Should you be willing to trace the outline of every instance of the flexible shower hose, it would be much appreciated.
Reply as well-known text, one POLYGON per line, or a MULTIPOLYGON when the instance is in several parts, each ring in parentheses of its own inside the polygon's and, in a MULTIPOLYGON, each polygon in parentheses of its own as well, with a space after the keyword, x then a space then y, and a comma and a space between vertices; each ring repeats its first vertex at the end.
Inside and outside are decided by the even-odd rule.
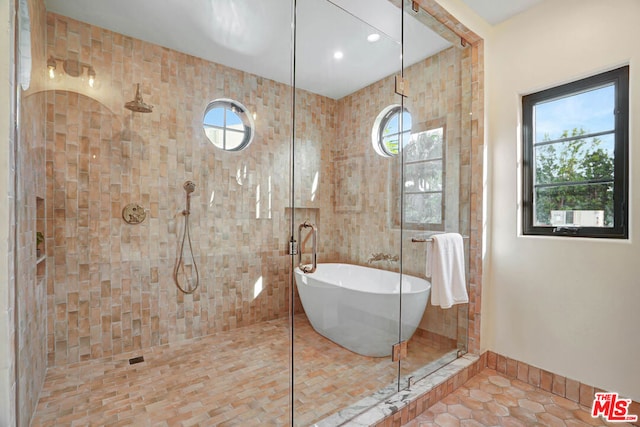
POLYGON ((182 238, 180 246, 180 252, 174 271, 174 278, 176 285, 179 289, 181 291, 186 294, 191 294, 199 287, 199 274, 193 251, 192 243, 190 235, 189 218, 190 214, 189 205, 187 209, 182 212, 185 217, 185 224, 182 238), (187 289, 180 285, 178 274, 181 268, 188 284, 189 279, 184 267, 183 259, 185 240, 188 241, 189 249, 193 263, 193 268, 195 272, 195 285, 193 288, 187 289))

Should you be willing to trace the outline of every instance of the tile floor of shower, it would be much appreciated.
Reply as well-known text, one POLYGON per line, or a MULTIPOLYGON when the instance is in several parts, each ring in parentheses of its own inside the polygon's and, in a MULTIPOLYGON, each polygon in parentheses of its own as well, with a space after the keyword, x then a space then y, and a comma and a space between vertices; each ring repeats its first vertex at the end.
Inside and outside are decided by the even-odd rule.
MULTIPOLYGON (((290 421, 290 355, 288 319, 280 319, 209 336, 106 358, 49 368, 31 426, 116 426, 120 425, 187 426, 196 425, 239 426, 288 425, 290 421), (128 359, 140 355, 144 355, 144 362, 130 366, 128 359)), ((397 366, 388 359, 359 356, 333 343, 315 332, 303 314, 295 317, 295 425, 310 425, 392 383, 397 376, 397 366)), ((417 333, 409 342, 407 359, 403 362, 402 373, 407 374, 441 357, 453 349, 417 333)))

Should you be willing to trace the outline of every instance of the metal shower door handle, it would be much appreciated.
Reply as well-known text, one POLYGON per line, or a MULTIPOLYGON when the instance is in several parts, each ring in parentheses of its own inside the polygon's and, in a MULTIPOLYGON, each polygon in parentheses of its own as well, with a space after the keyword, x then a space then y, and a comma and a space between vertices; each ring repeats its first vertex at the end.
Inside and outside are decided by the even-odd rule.
POLYGON ((317 266, 317 228, 312 224, 306 221, 299 225, 298 234, 298 242, 300 242, 300 246, 298 249, 298 266, 303 273, 315 273, 317 266), (302 232, 303 228, 311 228, 311 234, 313 238, 312 245, 312 265, 302 265, 302 251, 304 244, 302 241, 302 232))

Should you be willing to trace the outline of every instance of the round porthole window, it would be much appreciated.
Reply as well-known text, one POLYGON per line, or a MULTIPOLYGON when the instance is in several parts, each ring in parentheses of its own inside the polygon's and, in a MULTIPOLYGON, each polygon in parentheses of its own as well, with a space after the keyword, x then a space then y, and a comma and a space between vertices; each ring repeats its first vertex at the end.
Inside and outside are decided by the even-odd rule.
POLYGON ((252 118, 245 107, 238 102, 230 99, 218 99, 211 102, 205 110, 203 121, 204 132, 211 143, 218 148, 228 151, 239 151, 244 149, 252 142, 254 131, 254 126, 252 118))
POLYGON ((376 152, 380 155, 386 157, 396 156, 400 151, 409 141, 412 123, 410 112, 405 108, 399 105, 392 105, 387 107, 377 116, 372 129, 372 144, 376 152))

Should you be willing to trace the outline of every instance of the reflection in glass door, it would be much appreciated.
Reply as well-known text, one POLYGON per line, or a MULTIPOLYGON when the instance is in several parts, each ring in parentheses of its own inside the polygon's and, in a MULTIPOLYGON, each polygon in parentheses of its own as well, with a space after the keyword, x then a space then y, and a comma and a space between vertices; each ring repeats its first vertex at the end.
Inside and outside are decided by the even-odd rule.
MULTIPOLYGON (((452 31, 440 24, 418 6, 416 11, 410 3, 405 2, 403 47, 404 51, 403 75, 410 92, 404 99, 404 107, 411 115, 411 135, 402 151, 401 210, 398 221, 402 229, 402 273, 422 277, 428 273, 426 263, 427 253, 433 250, 433 236, 442 233, 457 233, 462 236, 464 259, 469 259, 468 237, 469 233, 470 195, 471 50, 452 31)), ((468 304, 447 305, 430 297, 416 331, 409 343, 408 357, 401 361, 400 388, 407 387, 409 377, 415 382, 467 351, 468 304)), ((408 307, 403 307, 403 325, 410 314, 408 307)), ((402 286, 405 293, 413 292, 410 286, 402 286)), ((430 276, 431 286, 440 286, 430 276)), ((468 278, 468 260, 465 265, 465 274, 468 278)))
MULTIPOLYGON (((397 392, 398 363, 391 359, 392 346, 399 341, 400 277, 400 230, 391 226, 392 213, 399 208, 392 196, 393 179, 401 165, 398 155, 378 154, 382 147, 390 151, 397 150, 399 117, 394 117, 386 128, 378 122, 374 131, 374 121, 383 110, 402 104, 402 97, 395 92, 395 77, 401 70, 400 10, 386 0, 367 1, 367 9, 375 8, 383 19, 375 26, 360 19, 368 10, 346 10, 327 0, 298 0, 296 6, 295 45, 295 117, 293 163, 294 198, 291 214, 296 236, 302 268, 313 262, 314 239, 311 224, 317 231, 317 269, 312 273, 295 272, 293 303, 293 401, 295 425, 309 425, 332 416, 332 424, 338 424, 360 412, 336 413, 381 390, 378 400, 397 392)), ((338 3, 345 7, 353 7, 353 2, 338 3)))
MULTIPOLYGON (((444 26, 439 26, 425 11, 405 1, 402 10, 386 0, 368 1, 364 10, 345 0, 297 0, 295 12, 293 186, 290 214, 296 250, 292 289, 293 361, 293 413, 295 425, 308 425, 323 419, 337 425, 408 385, 409 377, 415 382, 466 352, 468 311, 466 303, 446 308, 432 305, 426 261, 430 238, 434 233, 453 232, 469 236, 471 71, 470 50, 444 26)), ((463 240, 465 255, 468 260, 468 240, 463 240)))

